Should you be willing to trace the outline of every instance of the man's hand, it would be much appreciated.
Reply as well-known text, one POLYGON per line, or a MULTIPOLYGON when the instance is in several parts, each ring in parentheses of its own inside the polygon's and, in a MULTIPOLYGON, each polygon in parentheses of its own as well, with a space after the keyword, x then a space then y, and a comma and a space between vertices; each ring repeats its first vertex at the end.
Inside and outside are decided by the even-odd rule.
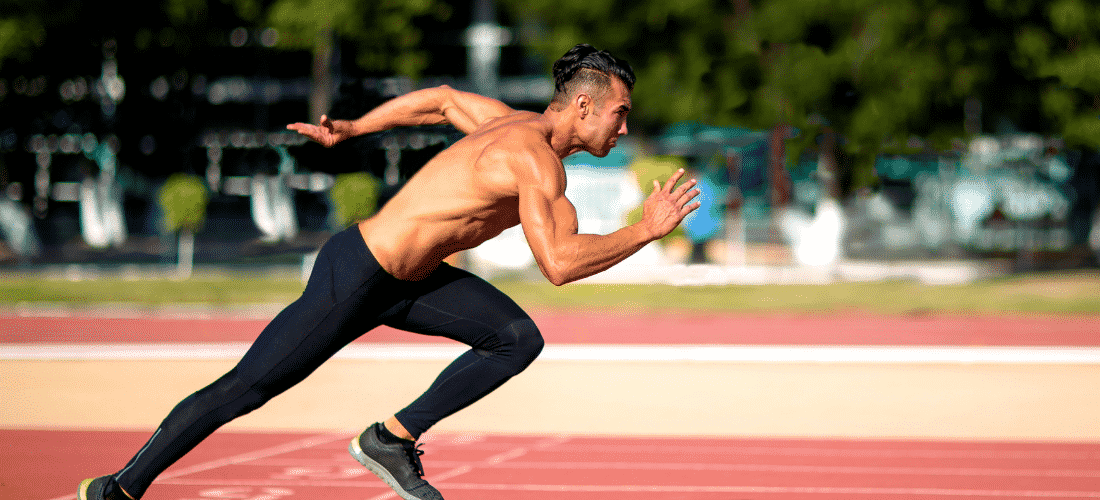
POLYGON ((679 169, 662 186, 658 180, 653 180, 654 190, 643 204, 643 222, 650 231, 653 239, 658 239, 670 233, 683 219, 687 215, 699 207, 701 202, 688 203, 701 192, 697 189, 690 189, 696 184, 696 180, 692 179, 677 187, 676 184, 684 174, 684 169, 679 169))
POLYGON ((326 147, 331 147, 340 142, 355 135, 351 122, 344 120, 331 120, 326 115, 322 115, 319 126, 300 122, 287 125, 287 129, 293 130, 326 147))

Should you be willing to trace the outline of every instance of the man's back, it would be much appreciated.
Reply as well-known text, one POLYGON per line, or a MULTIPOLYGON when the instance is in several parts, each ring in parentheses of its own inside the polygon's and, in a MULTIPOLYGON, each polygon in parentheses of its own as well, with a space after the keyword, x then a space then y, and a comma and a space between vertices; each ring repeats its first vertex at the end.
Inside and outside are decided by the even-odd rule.
POLYGON ((550 127, 538 113, 516 111, 509 114, 491 119, 429 161, 375 216, 360 225, 363 236, 383 267, 401 279, 418 279, 431 271, 447 256, 457 251, 472 248, 519 223, 517 177, 512 167, 516 162, 564 176, 564 170, 549 146, 550 127))

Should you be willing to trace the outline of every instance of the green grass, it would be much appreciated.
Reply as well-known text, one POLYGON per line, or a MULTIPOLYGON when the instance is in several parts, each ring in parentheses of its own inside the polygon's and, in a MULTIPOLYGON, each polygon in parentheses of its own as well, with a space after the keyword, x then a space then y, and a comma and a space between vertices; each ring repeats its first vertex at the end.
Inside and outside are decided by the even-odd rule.
MULTIPOLYGON (((571 311, 613 310, 628 312, 676 311, 762 313, 860 311, 887 314, 981 313, 1100 314, 1100 271, 1071 273, 1019 275, 964 285, 935 286, 906 281, 812 285, 702 286, 572 284, 557 288, 547 283, 518 280, 496 280, 495 284, 527 309, 534 311, 566 310, 571 311)), ((129 280, 118 277, 84 280, 18 275, 0 277, 0 304, 39 303, 63 303, 77 306, 99 303, 127 303, 136 305, 157 306, 186 304, 225 307, 253 304, 285 304, 295 300, 304 286, 293 273, 271 275, 258 273, 198 273, 187 282, 165 279, 129 280)))
POLYGON ((560 288, 503 282, 496 284, 521 304, 557 309, 648 311, 677 310, 704 312, 738 312, 753 313, 865 311, 886 314, 995 313, 1100 314, 1100 273, 1089 274, 1031 275, 1005 278, 964 285, 941 286, 925 285, 910 281, 897 281, 866 283, 841 283, 829 285, 783 285, 679 287, 663 285, 641 286, 572 285, 560 288))
POLYGON ((0 283, 0 304, 35 303, 64 303, 77 305, 101 303, 128 303, 154 306, 180 304, 200 304, 214 306, 228 306, 261 303, 290 303, 302 292, 303 284, 293 276, 286 275, 268 276, 258 273, 207 274, 199 273, 189 280, 155 279, 126 279, 118 277, 73 280, 62 278, 48 278, 33 276, 6 277, 0 283))

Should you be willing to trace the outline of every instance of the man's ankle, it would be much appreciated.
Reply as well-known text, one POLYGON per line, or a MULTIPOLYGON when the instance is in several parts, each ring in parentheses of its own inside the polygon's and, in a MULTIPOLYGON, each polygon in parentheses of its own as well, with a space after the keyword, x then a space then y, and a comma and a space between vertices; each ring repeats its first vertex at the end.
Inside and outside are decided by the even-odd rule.
POLYGON ((410 440, 402 438, 391 431, 383 424, 378 426, 378 437, 381 442, 388 445, 407 443, 411 442, 410 440))
POLYGON ((408 441, 416 441, 416 438, 411 435, 406 429, 395 417, 392 417, 383 422, 381 427, 397 438, 408 441))
POLYGON ((137 500, 131 495, 112 477, 104 491, 104 497, 109 500, 137 500))

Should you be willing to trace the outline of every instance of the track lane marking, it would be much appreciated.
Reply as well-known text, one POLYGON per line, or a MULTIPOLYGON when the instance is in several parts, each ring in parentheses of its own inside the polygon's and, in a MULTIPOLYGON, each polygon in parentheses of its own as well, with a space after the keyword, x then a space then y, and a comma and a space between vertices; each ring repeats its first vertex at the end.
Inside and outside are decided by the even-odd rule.
MULTIPOLYGON (((723 471, 814 473, 845 474, 960 476, 1010 476, 1084 478, 1100 478, 1100 469, 1045 469, 1021 468, 940 467, 858 466, 728 464, 675 462, 581 462, 559 461, 525 461, 504 463, 489 463, 490 468, 529 469, 592 470, 597 469, 642 470, 723 471)), ((299 467, 322 466, 335 467, 346 465, 347 461, 336 459, 265 459, 240 465, 267 467, 299 467)), ((442 468, 460 468, 468 462, 442 460, 431 462, 434 466, 442 468)))

